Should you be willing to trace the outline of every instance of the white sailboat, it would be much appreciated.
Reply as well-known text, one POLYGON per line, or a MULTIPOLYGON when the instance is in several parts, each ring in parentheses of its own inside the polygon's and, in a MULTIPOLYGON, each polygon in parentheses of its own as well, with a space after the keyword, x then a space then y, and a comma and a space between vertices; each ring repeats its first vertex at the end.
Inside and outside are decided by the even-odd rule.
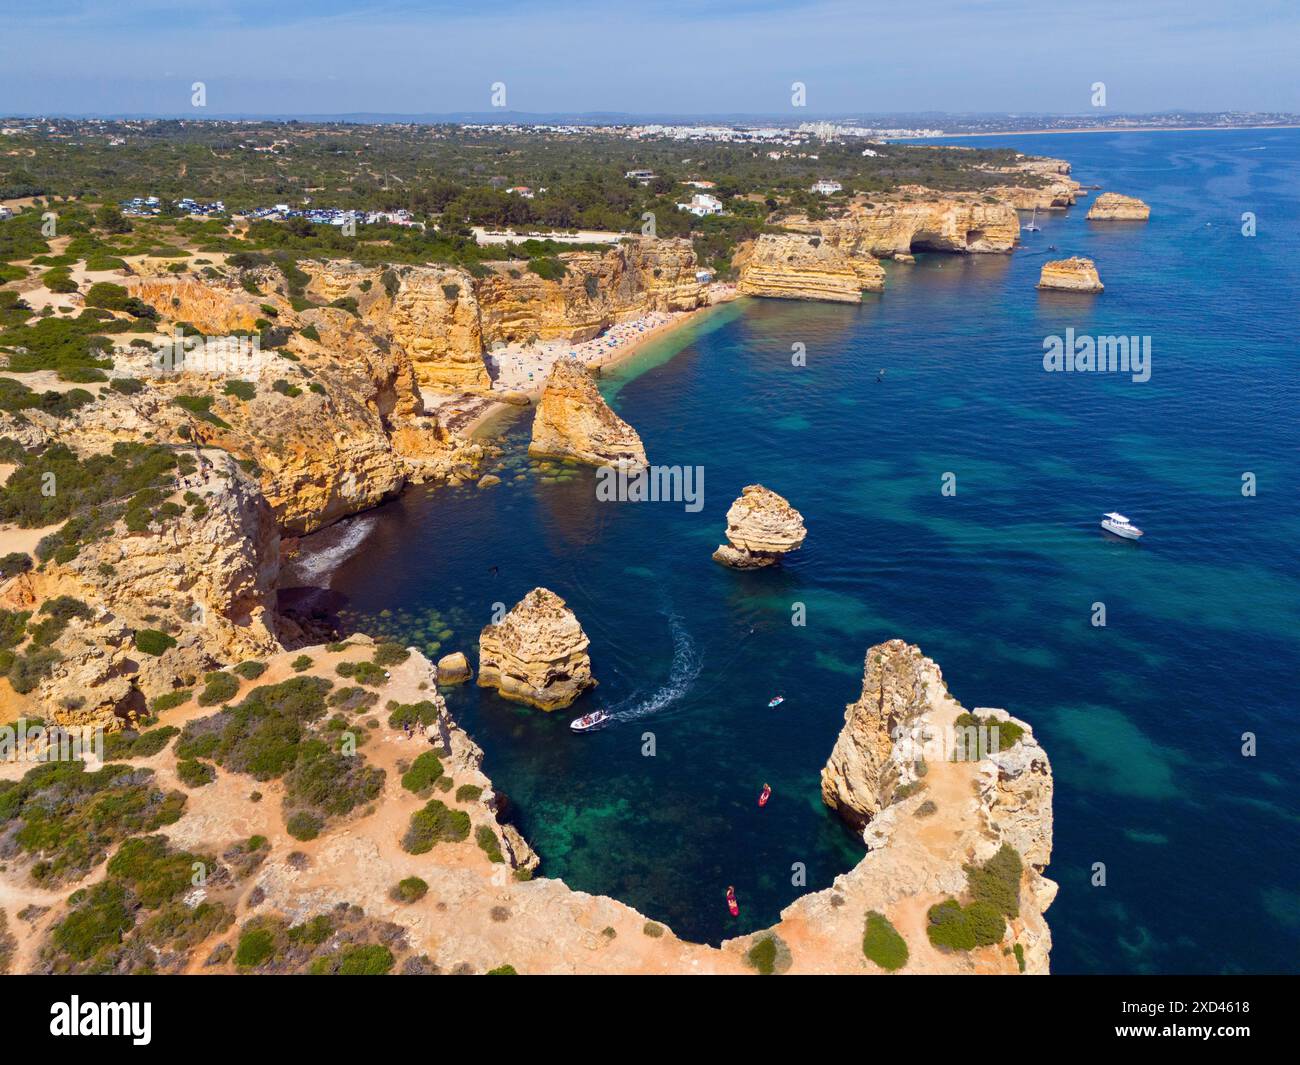
POLYGON ((1031 221, 1022 228, 1027 232, 1037 232, 1042 229, 1036 225, 1036 205, 1035 205, 1031 219, 1031 221))

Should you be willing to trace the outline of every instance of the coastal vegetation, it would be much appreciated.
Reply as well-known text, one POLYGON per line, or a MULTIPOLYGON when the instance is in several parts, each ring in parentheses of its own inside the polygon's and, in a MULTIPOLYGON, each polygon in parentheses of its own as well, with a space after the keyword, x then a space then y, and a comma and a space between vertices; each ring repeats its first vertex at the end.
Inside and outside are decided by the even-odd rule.
POLYGON ((907 963, 909 952, 905 941, 890 921, 882 914, 876 911, 870 911, 867 916, 862 945, 864 956, 886 971, 895 971, 901 968, 907 963))
POLYGON ((951 897, 929 908, 927 934, 932 944, 942 948, 965 951, 1001 942, 1006 932, 1006 918, 1019 916, 1019 884, 1024 865, 1019 854, 1006 843, 997 853, 981 865, 966 865, 970 901, 965 905, 951 897))

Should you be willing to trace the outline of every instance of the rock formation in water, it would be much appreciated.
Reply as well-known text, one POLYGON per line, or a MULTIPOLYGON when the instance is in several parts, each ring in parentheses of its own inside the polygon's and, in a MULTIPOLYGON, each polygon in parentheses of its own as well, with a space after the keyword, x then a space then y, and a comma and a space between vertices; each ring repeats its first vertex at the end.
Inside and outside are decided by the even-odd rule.
POLYGON ((568 458, 599 466, 625 464, 629 470, 640 470, 648 464, 644 449, 638 433, 609 408, 589 372, 577 359, 567 356, 556 359, 535 412, 529 449, 530 456, 568 458))
POLYGON ((472 672, 465 654, 461 652, 455 652, 439 658, 436 668, 436 680, 439 685, 456 685, 467 681, 472 677, 472 672))
POLYGON ((884 270, 873 258, 852 258, 816 235, 763 234, 749 245, 738 250, 732 264, 739 269, 738 291, 742 294, 763 297, 844 302, 859 302, 863 291, 882 291, 884 284, 884 270))
POLYGON ((1064 260, 1049 261, 1043 265, 1037 289, 1088 293, 1100 293, 1104 289, 1093 260, 1083 257, 1074 257, 1064 260))
POLYGON ((783 497, 760 485, 747 485, 728 511, 726 535, 730 543, 719 545, 712 557, 717 561, 741 569, 760 568, 774 564, 784 555, 799 548, 806 536, 802 515, 783 497))
POLYGON ((1107 192, 1099 195, 1092 205, 1086 216, 1087 220, 1148 220, 1150 216, 1150 207, 1140 199, 1120 194, 1107 192))
POLYGON ((859 830, 891 802, 895 788, 914 779, 912 759, 900 760, 896 757, 896 740, 922 727, 921 719, 930 707, 932 695, 946 690, 939 668, 915 647, 897 639, 871 648, 867 653, 860 699, 845 708, 845 723, 821 775, 822 800, 851 825, 859 830))
POLYGON ((480 634, 480 654, 478 686, 496 688, 502 697, 549 711, 568 707, 587 689, 596 685, 588 652, 589 640, 576 617, 559 596, 545 588, 538 587, 529 592, 500 622, 486 626, 480 634))

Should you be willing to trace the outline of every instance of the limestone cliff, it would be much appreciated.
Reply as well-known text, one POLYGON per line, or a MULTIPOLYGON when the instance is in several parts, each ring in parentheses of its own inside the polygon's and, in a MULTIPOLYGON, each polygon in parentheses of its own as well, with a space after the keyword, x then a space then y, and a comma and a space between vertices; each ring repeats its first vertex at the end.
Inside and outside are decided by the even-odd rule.
POLYGON ((1089 293, 1101 293, 1104 288, 1093 260, 1083 257, 1073 257, 1065 260, 1049 261, 1043 265, 1037 288, 1043 290, 1053 290, 1089 293))
POLYGON ((852 826, 860 829, 892 802, 895 787, 914 779, 914 758, 899 758, 896 740, 918 729, 934 695, 947 689, 936 664, 899 639, 872 648, 867 652, 861 696, 845 708, 845 723, 820 777, 823 800, 852 826))
POLYGON ((772 565, 784 555, 799 548, 806 536, 802 515, 783 497, 759 484, 745 487, 727 512, 727 544, 719 545, 713 556, 715 560, 736 568, 749 569, 772 565))
POLYGON ((1134 220, 1147 221, 1150 216, 1150 206, 1140 199, 1120 194, 1107 192, 1099 195, 1092 205, 1086 216, 1088 220, 1134 220))
POLYGON ((1019 239, 1020 227, 1015 209, 1007 203, 988 203, 969 198, 937 197, 925 190, 917 190, 925 196, 918 201, 904 200, 869 205, 853 204, 839 217, 816 222, 794 218, 785 224, 790 228, 806 232, 816 231, 830 244, 854 258, 886 258, 918 251, 936 251, 973 254, 1009 252, 1019 239))
POLYGON ((485 344, 589 340, 614 324, 655 311, 683 311, 705 306, 708 301, 704 285, 696 279, 697 263, 690 241, 638 238, 599 252, 581 251, 561 253, 556 257, 565 272, 558 279, 544 278, 521 264, 501 263, 492 267, 490 274, 474 281, 485 344))
POLYGON ((644 448, 637 432, 609 408, 591 376, 578 360, 565 356, 555 361, 539 402, 533 423, 529 454, 534 456, 572 458, 593 465, 625 465, 630 470, 642 469, 648 464, 644 448))
POLYGON ((763 297, 844 302, 858 302, 863 291, 882 291, 884 284, 884 270, 873 258, 854 258, 817 236, 786 234, 763 234, 750 244, 738 250, 732 264, 739 269, 738 291, 742 294, 763 297))
POLYGON ((562 598, 547 589, 539 587, 529 592, 500 622, 485 627, 480 634, 480 658, 477 685, 497 689, 502 697, 550 711, 570 706, 583 691, 595 685, 588 653, 589 641, 576 617, 562 598))

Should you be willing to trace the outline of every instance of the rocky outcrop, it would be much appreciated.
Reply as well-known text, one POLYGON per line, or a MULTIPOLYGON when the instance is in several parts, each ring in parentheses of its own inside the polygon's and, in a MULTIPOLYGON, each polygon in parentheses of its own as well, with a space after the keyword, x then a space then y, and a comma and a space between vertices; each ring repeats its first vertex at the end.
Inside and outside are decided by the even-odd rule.
POLYGON ((485 627, 480 634, 479 686, 495 688, 502 697, 549 711, 568 707, 587 689, 596 685, 588 652, 589 640, 576 617, 562 598, 547 589, 539 587, 529 592, 500 622, 485 627))
POLYGON ((744 488, 741 495, 728 510, 726 535, 730 543, 720 545, 712 556, 715 560, 736 568, 760 568, 774 564, 784 555, 799 548, 806 536, 802 515, 783 497, 760 485, 751 485, 744 488))
POLYGON ((1088 220, 1120 220, 1147 221, 1150 216, 1150 206, 1138 198, 1108 192, 1100 194, 1093 203, 1086 216, 1088 220))
POLYGON ((823 801, 854 827, 860 829, 892 802, 897 786, 915 779, 914 758, 899 755, 908 745, 897 746, 897 740, 921 732, 933 696, 947 690, 937 665, 922 655, 919 649, 897 639, 871 648, 867 653, 861 695, 845 709, 845 725, 820 776, 823 801))
POLYGON ((905 200, 871 205, 856 204, 839 217, 821 221, 791 220, 787 225, 805 232, 816 231, 830 244, 855 259, 868 257, 883 258, 920 251, 935 251, 967 254, 1008 253, 1018 241, 1020 230, 1018 215, 1010 204, 940 197, 926 198, 916 201, 905 200))
MULTIPOLYGON (((1051 857, 1053 783, 1050 763, 1028 724, 999 709, 976 708, 971 717, 950 695, 937 665, 913 645, 895 639, 868 649, 861 697, 846 708, 846 721, 822 775, 822 798, 860 834, 869 851, 854 869, 838 878, 831 889, 795 900, 774 930, 820 959, 831 957, 860 926, 863 910, 887 913, 908 945, 911 956, 904 972, 1017 972, 1014 947, 1020 947, 1026 974, 1047 974, 1052 936, 1043 915, 1056 895, 1056 885, 1042 874, 1051 857), (1008 918, 1001 943, 968 951, 938 950, 927 941, 928 910, 948 898, 969 898, 968 868, 992 858, 1005 844, 1016 851, 1022 863, 1018 914, 1008 918), (985 742, 961 744, 956 737, 974 728, 985 736, 985 742), (1004 735, 1012 740, 1008 747, 992 740, 1004 735)), ((804 971, 843 972, 837 964, 804 971)))
POLYGON ((146 276, 127 279, 125 285, 129 294, 152 306, 168 319, 189 323, 209 336, 255 331, 257 319, 268 317, 260 308, 260 301, 230 280, 211 282, 188 278, 146 276))
POLYGON ((522 264, 496 263, 488 275, 474 281, 485 343, 582 342, 593 338, 614 324, 657 311, 686 311, 708 305, 707 289, 696 277, 698 264, 690 241, 635 238, 602 252, 584 251, 562 253, 555 257, 563 270, 562 277, 544 277, 522 264))
POLYGON ((1037 289, 1088 293, 1100 293, 1104 289, 1093 260, 1083 257, 1074 257, 1064 260, 1049 261, 1042 266, 1037 289))
POLYGON ((578 360, 565 356, 555 361, 535 413, 529 450, 531 456, 570 458, 593 465, 625 465, 632 470, 644 468, 647 464, 644 448, 637 432, 609 408, 591 376, 578 360))
POLYGON ((459 651, 443 656, 437 661, 436 674, 437 683, 441 685, 455 685, 468 681, 472 675, 472 671, 465 655, 459 651))
POLYGON ((847 302, 859 302, 863 291, 882 291, 884 284, 884 271, 874 259, 851 257, 818 235, 763 234, 733 257, 733 265, 739 269, 738 291, 742 294, 762 297, 847 302))

